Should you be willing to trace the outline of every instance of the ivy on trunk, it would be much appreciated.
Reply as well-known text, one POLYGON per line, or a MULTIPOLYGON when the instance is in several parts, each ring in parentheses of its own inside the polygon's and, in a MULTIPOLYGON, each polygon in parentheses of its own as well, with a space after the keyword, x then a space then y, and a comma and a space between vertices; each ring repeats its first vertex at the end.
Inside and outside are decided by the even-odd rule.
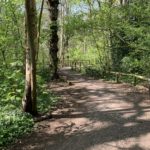
POLYGON ((58 22, 57 24, 58 16, 58 10, 59 0, 47 0, 48 10, 49 10, 50 22, 51 22, 50 25, 50 34, 49 47, 49 51, 52 62, 53 68, 53 72, 52 79, 57 79, 59 78, 58 71, 58 56, 57 56, 59 48, 58 50, 58 40, 59 40, 57 32, 58 32, 58 22))

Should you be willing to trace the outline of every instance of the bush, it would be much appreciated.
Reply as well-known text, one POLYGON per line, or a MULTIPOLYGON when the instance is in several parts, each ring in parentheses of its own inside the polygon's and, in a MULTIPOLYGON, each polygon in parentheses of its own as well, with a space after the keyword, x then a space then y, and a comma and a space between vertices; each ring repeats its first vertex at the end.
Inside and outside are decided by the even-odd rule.
MULTIPOLYGON (((31 131, 34 124, 32 117, 28 114, 21 112, 21 101, 23 96, 24 86, 24 76, 22 72, 15 67, 11 66, 13 67, 8 69, 0 68, 0 120, 0 147, 5 146, 10 143, 14 142, 17 138, 31 131)), ((53 93, 49 92, 46 86, 45 81, 47 81, 46 78, 48 78, 48 75, 39 74, 41 75, 37 75, 37 80, 38 84, 37 91, 38 95, 37 99, 38 107, 38 111, 43 112, 47 111, 52 108, 51 107, 57 103, 58 99, 53 93)))
POLYGON ((99 68, 101 67, 94 65, 96 66, 89 66, 85 67, 84 71, 86 75, 96 78, 103 78, 106 74, 105 70, 103 68, 99 68))
POLYGON ((140 63, 142 62, 136 59, 131 58, 133 57, 124 57, 122 60, 122 66, 121 64, 122 70, 123 72, 130 73, 135 73, 142 74, 144 72, 142 63, 140 63))
POLYGON ((31 131, 34 123, 33 124, 33 120, 32 118, 29 114, 21 113, 23 112, 16 110, 18 111, 9 111, 3 110, 3 112, 0 112, 0 147, 5 146, 7 144, 12 142, 16 140, 16 138, 20 137, 22 135, 31 131))

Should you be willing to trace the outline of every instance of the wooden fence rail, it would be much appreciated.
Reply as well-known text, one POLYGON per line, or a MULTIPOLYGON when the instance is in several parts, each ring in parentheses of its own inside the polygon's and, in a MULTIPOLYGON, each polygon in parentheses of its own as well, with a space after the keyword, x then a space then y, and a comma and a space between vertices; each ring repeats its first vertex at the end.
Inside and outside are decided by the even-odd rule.
POLYGON ((68 66, 72 68, 74 70, 80 70, 81 72, 82 67, 88 66, 91 65, 91 61, 89 60, 82 60, 78 61, 72 60, 65 60, 63 65, 61 66, 68 66))
MULTIPOLYGON (((148 86, 149 92, 149 96, 150 94, 150 78, 145 77, 143 76, 132 74, 125 73, 119 72, 110 71, 106 73, 111 74, 112 74, 116 76, 116 81, 118 84, 121 76, 125 76, 132 77, 133 79, 133 85, 135 86, 137 85, 137 81, 138 79, 141 80, 146 81, 148 86)), ((91 60, 88 60, 74 61, 68 60, 68 64, 67 62, 66 65, 69 66, 74 70, 76 70, 81 71, 83 67, 93 66, 90 61, 91 60)))

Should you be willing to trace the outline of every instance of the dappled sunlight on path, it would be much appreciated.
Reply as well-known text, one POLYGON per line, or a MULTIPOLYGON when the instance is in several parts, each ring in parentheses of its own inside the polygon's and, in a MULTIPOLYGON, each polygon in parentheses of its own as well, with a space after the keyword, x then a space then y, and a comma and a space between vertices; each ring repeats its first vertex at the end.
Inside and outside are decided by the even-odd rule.
POLYGON ((127 150, 150 150, 150 103, 148 99, 147 93, 133 92, 136 90, 132 86, 125 84, 116 84, 105 82, 102 80, 94 80, 82 77, 80 74, 73 72, 69 70, 63 70, 62 74, 67 76, 68 80, 74 84, 71 86, 56 86, 54 87, 50 86, 52 90, 56 93, 61 96, 65 103, 64 107, 60 108, 53 112, 53 119, 41 122, 39 125, 40 129, 36 131, 31 135, 27 138, 22 140, 22 142, 12 148, 14 150, 33 150, 31 149, 40 150, 127 150))

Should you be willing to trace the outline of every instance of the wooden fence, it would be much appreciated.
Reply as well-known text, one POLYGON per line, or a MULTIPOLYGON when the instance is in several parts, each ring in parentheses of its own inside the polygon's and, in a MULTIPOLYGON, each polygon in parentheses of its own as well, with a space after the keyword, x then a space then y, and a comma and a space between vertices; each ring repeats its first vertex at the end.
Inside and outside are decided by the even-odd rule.
POLYGON ((82 60, 78 61, 72 60, 65 60, 63 65, 61 66, 68 66, 72 68, 73 70, 77 70, 81 71, 81 70, 83 67, 91 65, 91 61, 89 60, 82 60))
MULTIPOLYGON (((111 74, 113 74, 115 77, 116 83, 119 83, 120 81, 121 76, 123 76, 132 77, 133 79, 133 85, 135 86, 137 85, 137 81, 138 79, 144 81, 146 81, 146 84, 149 86, 147 87, 149 90, 149 96, 150 94, 150 78, 145 77, 143 76, 132 74, 125 73, 119 72, 110 71, 106 73, 111 74)), ((88 66, 92 67, 93 66, 91 62, 89 61, 91 60, 88 60, 74 61, 68 60, 65 64, 65 66, 69 66, 74 70, 76 70, 81 71, 83 67, 88 67, 88 66)))

